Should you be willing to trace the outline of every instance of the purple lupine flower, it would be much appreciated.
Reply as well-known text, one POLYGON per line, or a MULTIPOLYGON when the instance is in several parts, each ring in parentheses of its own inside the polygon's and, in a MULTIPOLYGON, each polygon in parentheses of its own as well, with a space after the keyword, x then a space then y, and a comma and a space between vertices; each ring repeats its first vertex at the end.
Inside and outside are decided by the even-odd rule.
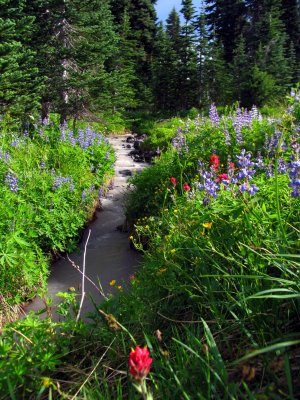
POLYGON ((252 196, 254 196, 259 189, 255 184, 253 184, 250 186, 248 182, 245 182, 239 186, 239 192, 242 193, 247 192, 252 196))
POLYGON ((99 199, 103 198, 104 196, 105 198, 105 190, 102 188, 100 188, 99 191, 98 195, 99 193, 99 199))
POLYGON ((217 182, 216 182, 212 173, 210 172, 204 171, 204 172, 202 175, 203 183, 201 184, 199 184, 198 189, 201 190, 205 190, 207 193, 208 194, 213 197, 217 197, 217 191, 219 190, 219 186, 217 182))
POLYGON ((236 157, 238 161, 237 163, 239 168, 240 168, 237 178, 240 180, 244 179, 248 179, 251 180, 253 175, 256 173, 255 169, 253 168, 254 164, 251 160, 251 154, 249 153, 246 154, 246 150, 242 148, 240 155, 236 157))
POLYGON ((242 144, 243 142, 242 132, 243 122, 243 118, 242 113, 240 107, 238 107, 234 120, 234 127, 236 135, 236 140, 238 144, 242 144))
POLYGON ((39 164, 39 166, 43 169, 47 168, 46 167, 46 165, 44 161, 41 161, 39 164))
POLYGON ((62 185, 64 181, 63 177, 56 177, 53 182, 53 188, 56 189, 60 188, 62 185))
POLYGON ((265 168, 266 170, 266 174, 268 178, 273 177, 274 175, 273 168, 273 164, 271 159, 269 163, 265 168))
POLYGON ((284 159, 283 158, 279 158, 278 163, 278 173, 282 174, 286 172, 287 170, 287 165, 284 159))
POLYGON ((81 196, 83 201, 85 201, 87 196, 87 194, 85 190, 82 192, 82 196, 81 196))
POLYGON ((246 182, 242 183, 239 187, 239 192, 244 193, 242 192, 248 191, 249 188, 249 184, 246 182))
POLYGON ((9 172, 6 174, 5 181, 6 185, 9 186, 10 190, 13 192, 17 192, 18 190, 18 179, 16 175, 13 173, 9 172))
POLYGON ((182 150, 188 151, 188 147, 185 139, 182 133, 181 134, 182 130, 181 128, 178 128, 177 134, 172 140, 172 145, 175 149, 179 150, 179 154, 182 154, 182 150))
POLYGON ((289 176, 290 180, 289 187, 291 187, 292 191, 291 193, 292 197, 297 197, 299 196, 300 184, 300 160, 295 158, 295 154, 291 155, 291 161, 288 165, 289 171, 289 176))
POLYGON ((65 130, 64 128, 59 132, 61 132, 60 137, 60 142, 65 142, 66 141, 66 137, 65 130))
POLYGON ((49 117, 45 117, 42 121, 42 123, 44 126, 49 125, 49 117))
POLYGON ((70 130, 68 133, 69 144, 70 143, 73 147, 76 143, 76 140, 75 140, 73 131, 70 130))
POLYGON ((78 133, 77 141, 80 147, 84 149, 85 147, 86 149, 85 144, 85 137, 84 132, 81 128, 80 130, 79 128, 78 133))
POLYGON ((106 151, 105 160, 109 160, 110 155, 110 151, 108 149, 107 153, 106 151))
POLYGON ((206 196, 203 200, 202 204, 205 206, 209 205, 210 203, 210 199, 207 197, 206 196))
POLYGON ((260 112, 259 112, 257 107, 254 104, 250 112, 251 118, 251 120, 257 120, 261 121, 262 120, 262 116, 260 112))
POLYGON ((211 123, 215 126, 219 126, 220 124, 220 117, 219 117, 217 109, 214 103, 212 103, 209 110, 209 116, 211 123))
POLYGON ((261 153, 262 152, 258 152, 257 154, 255 166, 260 169, 263 169, 265 166, 261 153))
POLYGON ((255 184, 254 184, 250 186, 248 190, 248 192, 249 192, 251 196, 255 195, 256 193, 259 189, 255 184))
POLYGON ((225 144, 229 146, 231 145, 231 139, 230 134, 227 127, 226 126, 224 130, 225 144))
POLYGON ((55 177, 53 183, 53 189, 59 189, 64 184, 70 183, 70 191, 73 191, 74 189, 73 179, 71 177, 67 177, 59 176, 57 177, 55 177))
POLYGON ((11 144, 12 147, 19 147, 19 141, 20 140, 16 139, 12 141, 11 144))
POLYGON ((276 129, 274 133, 270 138, 271 139, 266 140, 265 143, 264 147, 265 147, 268 153, 269 157, 273 157, 275 154, 276 150, 277 150, 282 136, 282 132, 277 129, 276 129))
POLYGON ((3 153, 0 149, 0 158, 6 162, 8 162, 10 159, 10 154, 7 152, 3 153))

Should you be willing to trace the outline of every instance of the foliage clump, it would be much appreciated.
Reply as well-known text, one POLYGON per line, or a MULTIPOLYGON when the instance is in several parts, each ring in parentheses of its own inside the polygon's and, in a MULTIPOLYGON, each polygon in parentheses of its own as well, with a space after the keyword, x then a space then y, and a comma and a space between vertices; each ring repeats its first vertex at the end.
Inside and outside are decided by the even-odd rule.
POLYGON ((0 213, 1 217, 0 230, 2 239, 0 246, 0 292, 9 304, 20 303, 25 297, 34 295, 38 287, 44 284, 47 276, 50 251, 54 254, 74 248, 79 232, 95 210, 98 189, 104 186, 109 176, 114 160, 114 154, 103 134, 97 133, 90 127, 73 132, 66 124, 60 126, 54 121, 45 120, 29 127, 21 133, 10 128, 9 117, 4 117, 1 124, 0 167, 0 180, 2 188, 0 196, 0 213))

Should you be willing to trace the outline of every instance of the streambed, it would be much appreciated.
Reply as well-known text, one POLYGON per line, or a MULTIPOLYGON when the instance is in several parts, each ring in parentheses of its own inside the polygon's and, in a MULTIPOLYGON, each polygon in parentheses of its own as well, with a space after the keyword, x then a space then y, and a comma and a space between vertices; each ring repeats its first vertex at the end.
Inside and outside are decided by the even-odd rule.
MULTIPOLYGON (((130 277, 137 269, 141 260, 141 255, 129 247, 129 234, 119 231, 116 226, 122 225, 125 219, 123 205, 124 194, 127 187, 128 177, 144 168, 148 164, 134 161, 129 154, 132 150, 126 142, 126 136, 115 136, 108 139, 116 152, 115 176, 113 180, 114 184, 113 189, 109 191, 107 196, 101 200, 102 210, 96 212, 96 219, 85 232, 83 238, 76 251, 68 256, 82 271, 83 263, 84 249, 87 241, 86 252, 86 274, 96 286, 96 287, 86 279, 84 284, 85 294, 81 311, 82 315, 95 310, 93 302, 98 303, 104 298, 97 289, 100 281, 104 295, 117 291, 119 286, 128 283, 130 277), (88 231, 92 231, 87 243, 88 231), (115 285, 110 285, 112 280, 116 281, 115 285)), ((52 311, 55 320, 59 317, 55 313, 55 309, 60 300, 56 295, 57 292, 65 292, 72 287, 80 294, 82 290, 82 275, 65 256, 52 265, 48 282, 48 297, 53 299, 52 311)), ((44 308, 44 302, 39 296, 24 308, 25 314, 32 310, 39 311, 44 308)))

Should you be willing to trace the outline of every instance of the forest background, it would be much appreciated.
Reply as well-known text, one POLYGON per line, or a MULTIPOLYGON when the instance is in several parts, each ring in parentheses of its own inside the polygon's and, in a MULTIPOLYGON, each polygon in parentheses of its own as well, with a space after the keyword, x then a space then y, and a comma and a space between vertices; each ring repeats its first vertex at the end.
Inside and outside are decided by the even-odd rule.
POLYGON ((155 112, 175 113, 196 107, 202 109, 214 101, 220 106, 237 101, 244 107, 274 105, 299 78, 300 39, 299 4, 298 0, 248 0, 206 1, 201 10, 196 10, 191 0, 182 0, 181 17, 174 8, 165 23, 157 22, 154 0, 109 0, 80 1, 76 0, 2 0, 0 15, 0 114, 8 112, 13 116, 28 122, 28 116, 41 112, 44 119, 51 112, 59 112, 63 121, 70 116, 77 118, 101 112, 114 113, 139 110, 155 112))

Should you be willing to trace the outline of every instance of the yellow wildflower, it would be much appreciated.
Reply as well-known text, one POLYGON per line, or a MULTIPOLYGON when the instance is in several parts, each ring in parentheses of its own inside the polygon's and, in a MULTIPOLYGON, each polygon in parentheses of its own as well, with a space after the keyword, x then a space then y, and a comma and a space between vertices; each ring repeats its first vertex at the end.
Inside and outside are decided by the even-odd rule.
POLYGON ((46 388, 47 388, 51 385, 51 381, 49 377, 43 377, 42 380, 42 385, 46 388))
POLYGON ((158 274, 161 274, 167 271, 167 268, 161 268, 158 270, 158 274))
POLYGON ((206 222, 202 224, 204 228, 209 229, 211 229, 213 223, 211 222, 206 222))
POLYGON ((110 281, 109 285, 111 286, 115 286, 116 282, 116 280, 114 279, 110 281))
POLYGON ((174 254, 176 251, 176 249, 172 249, 171 252, 171 254, 174 254))

